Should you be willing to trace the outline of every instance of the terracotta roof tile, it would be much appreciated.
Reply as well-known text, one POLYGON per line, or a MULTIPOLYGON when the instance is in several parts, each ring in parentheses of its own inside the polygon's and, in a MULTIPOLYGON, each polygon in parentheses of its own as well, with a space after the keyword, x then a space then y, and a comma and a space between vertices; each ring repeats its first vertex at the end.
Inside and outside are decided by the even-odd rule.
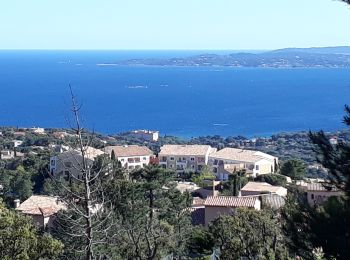
POLYGON ((332 184, 322 183, 308 183, 307 186, 307 190, 310 191, 325 191, 334 192, 339 191, 336 187, 331 185, 332 184))
POLYGON ((48 216, 52 215, 56 213, 60 210, 64 210, 68 207, 56 197, 47 196, 41 195, 32 195, 31 197, 26 200, 22 203, 20 205, 16 210, 18 210, 24 213, 24 214, 35 215, 41 215, 48 216))
POLYGON ((204 156, 209 152, 217 150, 208 145, 163 145, 161 148, 160 155, 164 155, 193 156, 204 156))
POLYGON ((254 163, 263 159, 271 161, 276 157, 274 157, 265 153, 260 152, 258 151, 248 150, 233 148, 225 148, 211 154, 210 153, 210 157, 218 159, 229 160, 237 161, 254 163))
POLYGON ((105 147, 105 151, 110 154, 112 153, 112 149, 114 152, 116 157, 123 157, 136 156, 140 156, 153 155, 153 152, 148 148, 145 146, 132 145, 128 146, 109 146, 105 147))
POLYGON ((226 207, 247 207, 254 208, 258 199, 257 197, 244 197, 224 196, 210 196, 205 200, 204 205, 207 206, 226 207))

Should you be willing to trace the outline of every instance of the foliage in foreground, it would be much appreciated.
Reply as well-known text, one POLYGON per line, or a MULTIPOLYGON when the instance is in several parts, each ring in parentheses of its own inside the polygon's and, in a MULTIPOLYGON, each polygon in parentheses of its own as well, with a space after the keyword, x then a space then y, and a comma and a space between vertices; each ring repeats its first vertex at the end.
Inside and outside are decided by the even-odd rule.
POLYGON ((288 259, 288 252, 284 242, 282 231, 279 221, 274 213, 269 211, 258 211, 247 209, 238 209, 233 216, 221 216, 210 225, 209 229, 217 245, 220 249, 222 259, 232 260, 244 257, 248 259, 288 259))
POLYGON ((20 215, 13 211, 6 209, 0 201, 0 259, 8 260, 45 259, 56 259, 63 250, 63 244, 57 240, 52 238, 50 234, 39 232, 38 230, 33 224, 31 219, 25 216, 20 215))

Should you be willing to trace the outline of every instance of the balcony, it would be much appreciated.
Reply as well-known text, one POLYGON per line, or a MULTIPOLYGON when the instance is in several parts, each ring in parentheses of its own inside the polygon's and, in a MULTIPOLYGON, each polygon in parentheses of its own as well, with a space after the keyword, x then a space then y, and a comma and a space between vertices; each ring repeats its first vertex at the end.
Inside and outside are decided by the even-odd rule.
POLYGON ((178 166, 186 167, 187 165, 187 161, 183 160, 177 160, 176 163, 177 167, 178 166))

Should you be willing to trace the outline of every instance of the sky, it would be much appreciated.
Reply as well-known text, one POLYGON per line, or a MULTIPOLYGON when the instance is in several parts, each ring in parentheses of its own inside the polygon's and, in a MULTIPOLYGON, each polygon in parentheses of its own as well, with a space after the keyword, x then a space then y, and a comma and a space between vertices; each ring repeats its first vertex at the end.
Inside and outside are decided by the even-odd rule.
POLYGON ((350 7, 340 2, 331 0, 175 0, 31 0, 0 0, 0 49, 106 49, 127 50, 140 49, 165 50, 169 49, 212 50, 259 50, 263 50, 290 47, 341 46, 350 45, 350 35, 348 28, 350 21, 350 7))

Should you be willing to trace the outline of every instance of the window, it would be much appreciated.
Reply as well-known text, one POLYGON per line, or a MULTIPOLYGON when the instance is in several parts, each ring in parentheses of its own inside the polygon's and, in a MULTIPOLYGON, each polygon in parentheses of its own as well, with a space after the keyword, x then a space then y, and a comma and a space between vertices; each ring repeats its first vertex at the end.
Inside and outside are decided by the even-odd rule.
POLYGON ((216 173, 217 173, 217 168, 213 168, 213 172, 216 173))
POLYGON ((64 166, 68 168, 70 168, 72 166, 72 162, 71 162, 67 161, 69 162, 64 162, 64 166))
POLYGON ((174 161, 174 157, 170 157, 170 160, 173 161, 174 161))
POLYGON ((257 170, 259 170, 259 165, 256 165, 255 168, 257 170))
POLYGON ((190 166, 192 167, 190 168, 195 169, 195 166, 193 165, 190 166))
POLYGON ((205 158, 203 157, 198 157, 198 162, 203 163, 205 163, 205 158))
POLYGON ((162 159, 162 161, 166 161, 167 159, 167 157, 163 156, 162 159))
POLYGON ((191 157, 190 160, 193 161, 196 159, 193 157, 191 157))
POLYGON ((55 160, 51 160, 51 166, 55 166, 55 160))
POLYGON ((147 158, 145 157, 143 157, 143 159, 145 162, 147 158))
POLYGON ((314 194, 311 194, 311 199, 314 199, 314 194))
POLYGON ((122 162, 124 162, 124 159, 119 160, 122 162))
POLYGON ((181 158, 184 160, 182 161, 186 161, 186 158, 185 157, 181 158))
POLYGON ((67 182, 70 178, 70 172, 68 171, 64 171, 65 177, 64 177, 67 182))
POLYGON ((173 166, 174 165, 170 164, 170 168, 173 168, 173 166))

